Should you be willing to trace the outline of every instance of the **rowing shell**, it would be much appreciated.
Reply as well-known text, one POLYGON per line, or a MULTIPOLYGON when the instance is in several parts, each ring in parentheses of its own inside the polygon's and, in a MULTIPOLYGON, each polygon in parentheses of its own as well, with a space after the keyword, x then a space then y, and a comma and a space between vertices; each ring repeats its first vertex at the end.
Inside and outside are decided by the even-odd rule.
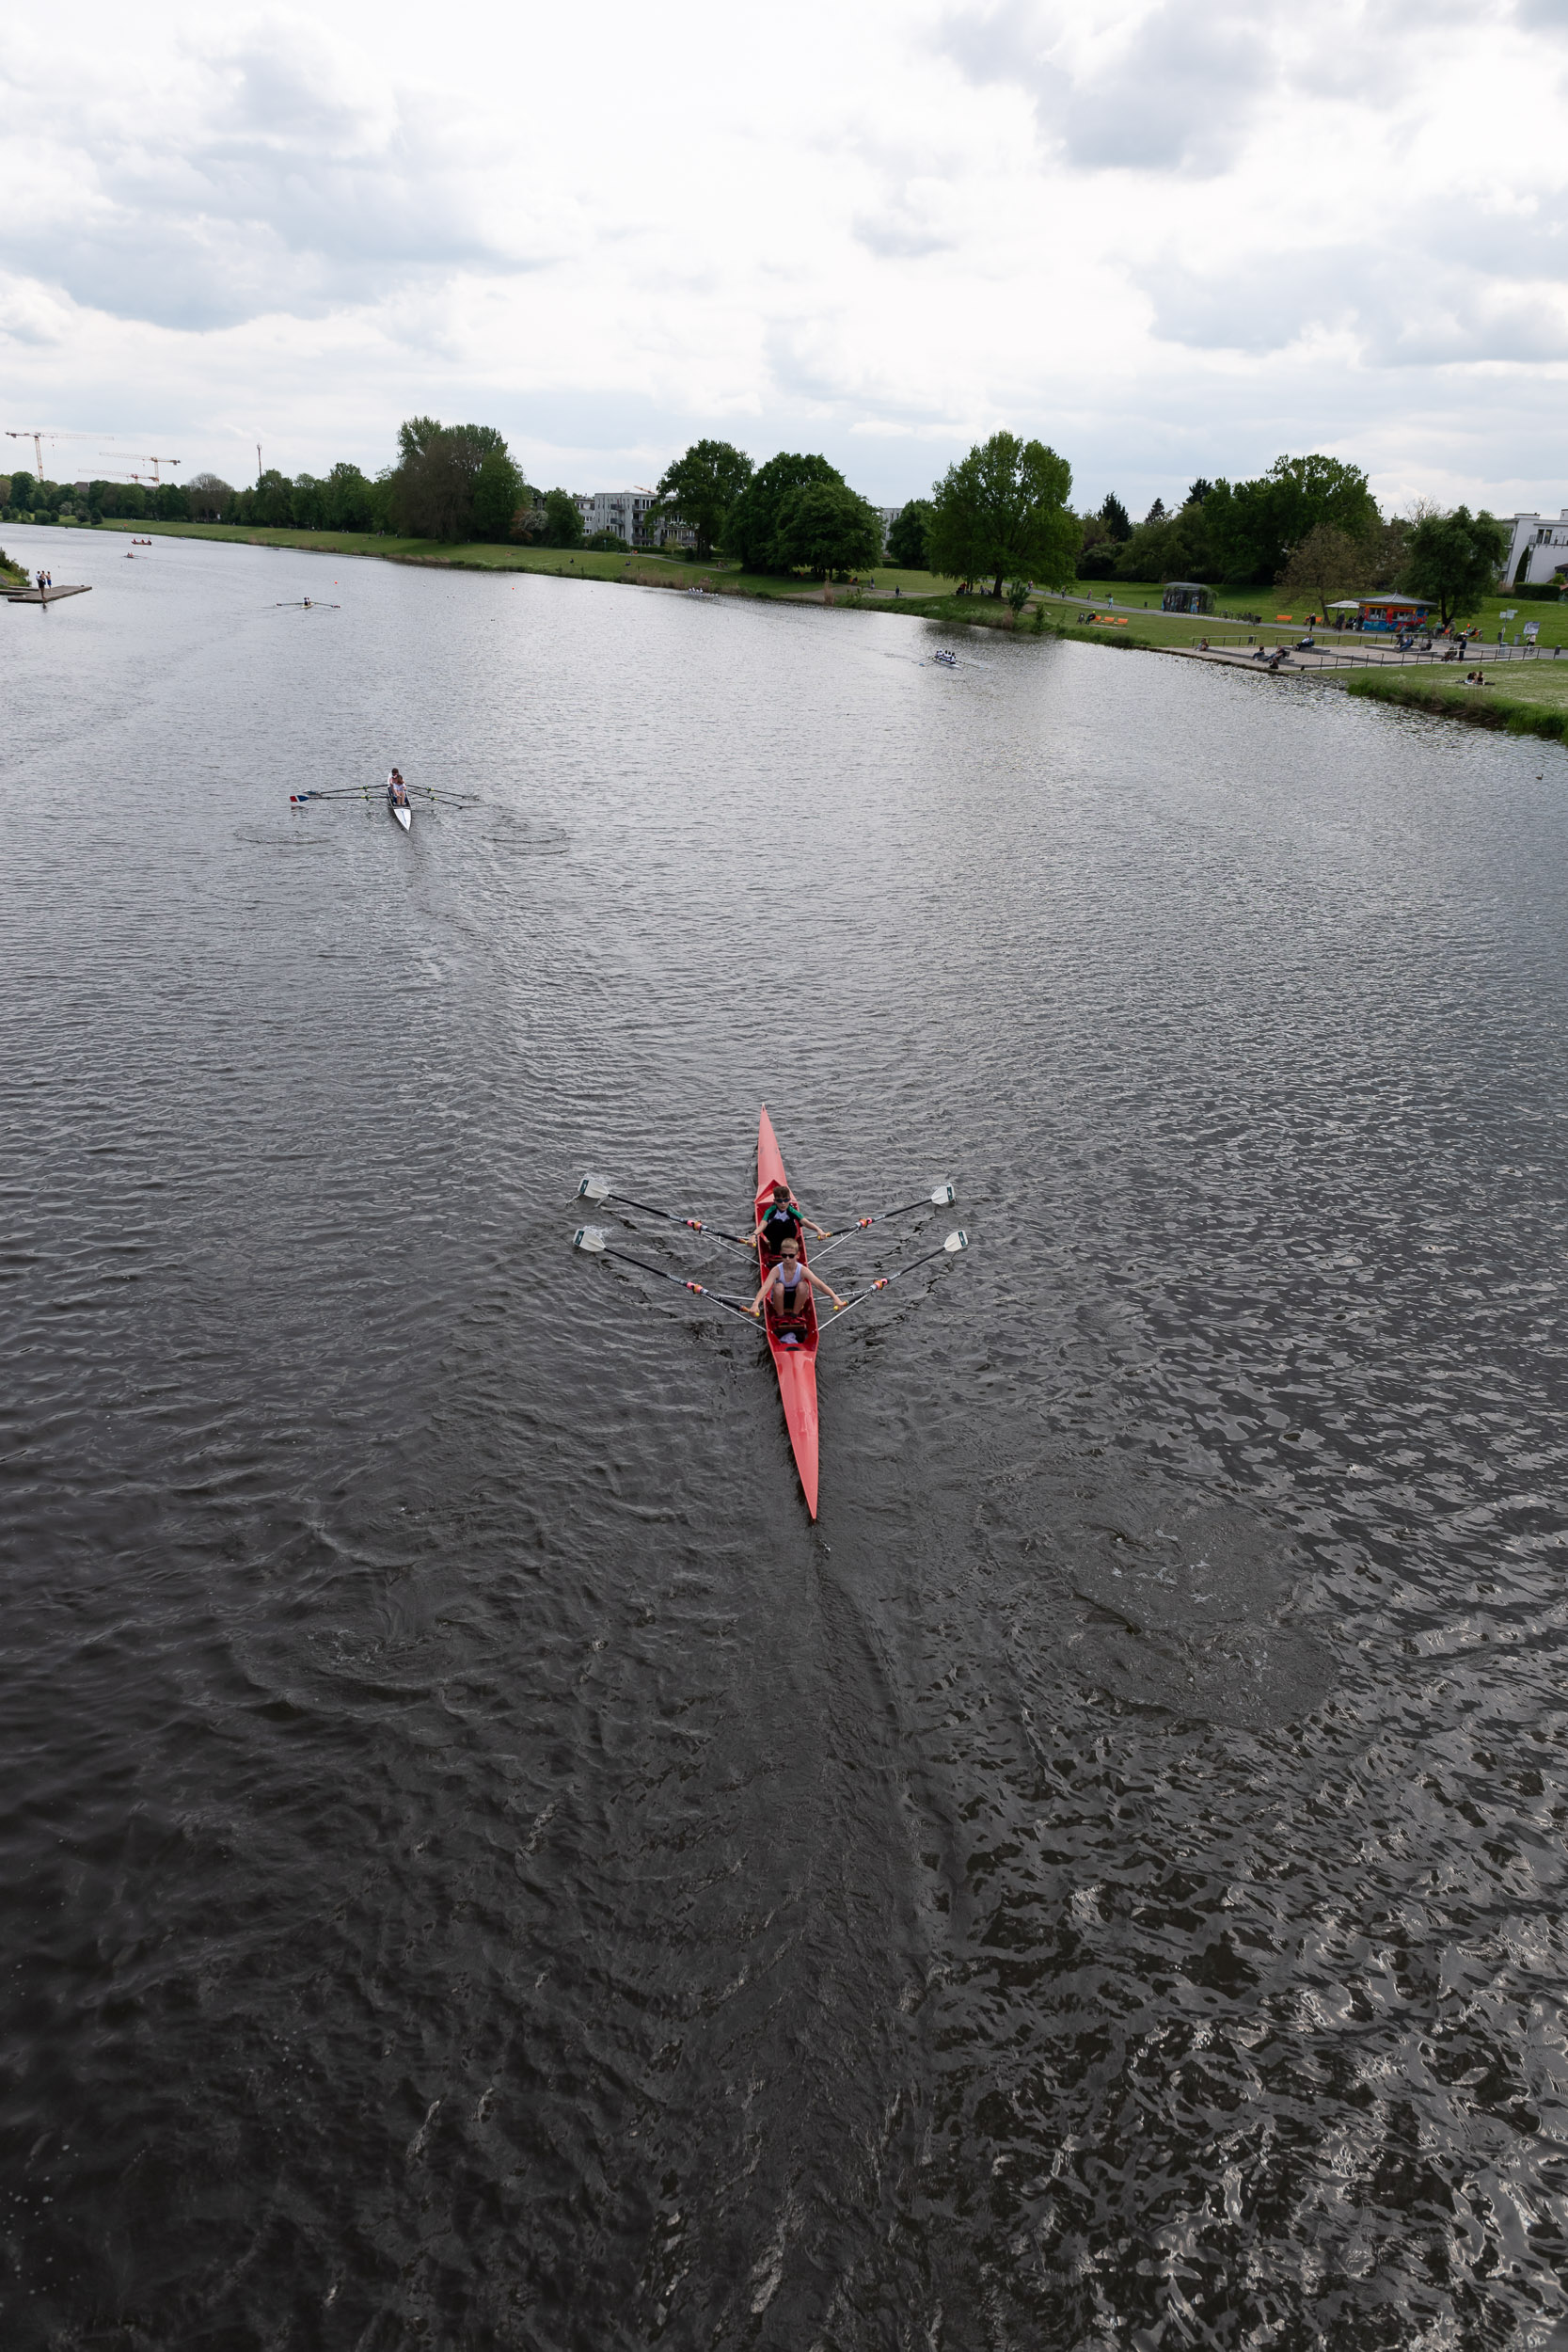
POLYGON ((387 787, 388 805, 390 813, 405 833, 411 833, 411 809, 406 805, 398 803, 393 797, 390 772, 388 774, 387 787))
MULTIPOLYGON (((816 1378, 816 1359, 819 1335, 813 1295, 808 1285, 805 1313, 799 1323, 781 1332, 770 1311, 767 1311, 767 1338, 776 1369, 784 1410, 803 1493, 812 1518, 816 1518, 818 1481, 818 1413, 816 1378)), ((760 1112, 753 1223, 759 1223, 771 1202, 774 1183, 787 1183, 782 1155, 765 1105, 760 1112)), ((758 1244, 759 1281, 765 1278, 768 1265, 758 1244)), ((800 1242, 800 1259, 805 1263, 806 1252, 803 1232, 800 1242)))

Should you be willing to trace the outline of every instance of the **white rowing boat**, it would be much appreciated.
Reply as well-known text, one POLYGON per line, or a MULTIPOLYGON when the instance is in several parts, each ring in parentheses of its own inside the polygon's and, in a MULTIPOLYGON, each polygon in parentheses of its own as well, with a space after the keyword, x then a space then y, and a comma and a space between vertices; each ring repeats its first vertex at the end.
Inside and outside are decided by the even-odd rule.
POLYGON ((389 811, 405 833, 411 833, 411 809, 405 803, 400 803, 393 795, 391 775, 389 771, 387 782, 387 799, 389 811))

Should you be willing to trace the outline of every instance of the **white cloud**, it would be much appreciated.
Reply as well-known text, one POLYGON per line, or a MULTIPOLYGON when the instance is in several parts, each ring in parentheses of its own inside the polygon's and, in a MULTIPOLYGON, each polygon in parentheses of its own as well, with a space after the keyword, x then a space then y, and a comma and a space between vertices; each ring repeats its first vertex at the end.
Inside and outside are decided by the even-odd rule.
POLYGON ((48 20, 11 17, 0 43, 7 203, 0 224, 0 340, 11 423, 97 424, 235 474, 259 439, 286 469, 387 461, 399 418, 417 409, 500 423, 536 480, 647 480, 696 432, 724 431, 761 456, 781 446, 823 448, 879 499, 918 492, 973 436, 1003 421, 1045 436, 1070 458, 1085 500, 1114 485, 1137 511, 1202 472, 1248 472, 1286 448, 1325 447, 1368 463, 1392 497, 1419 489, 1561 503, 1568 163, 1555 138, 1568 19, 1558 0, 1424 0, 1420 36, 1374 0, 1341 0, 1330 22, 1286 0, 1011 0, 955 11, 950 0, 800 0, 787 20, 704 1, 522 14, 487 0, 451 0, 437 21, 403 0, 323 0, 317 14, 219 22, 182 0, 78 0, 69 55, 48 20))

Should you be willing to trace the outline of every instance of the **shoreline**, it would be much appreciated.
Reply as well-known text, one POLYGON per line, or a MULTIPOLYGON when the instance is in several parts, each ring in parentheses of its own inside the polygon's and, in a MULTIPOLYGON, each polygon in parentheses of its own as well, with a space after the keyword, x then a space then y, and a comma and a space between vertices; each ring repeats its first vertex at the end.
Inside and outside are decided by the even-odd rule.
MULTIPOLYGON (((160 522, 105 517, 101 530, 402 564, 405 567, 487 573, 509 572, 706 595, 878 612, 963 628, 1176 656, 1259 675, 1245 660, 1225 650, 1154 639, 1134 628, 1184 623, 1188 636, 1215 632, 1236 617, 1223 612, 1198 618, 1162 615, 1146 607, 1122 606, 1111 623, 1077 625, 1060 609, 1074 604, 1095 610, 1094 595, 1050 591, 1061 617, 1041 597, 1025 608, 1035 618, 1015 617, 1006 603, 938 591, 897 595, 722 571, 669 557, 472 544, 448 551, 430 542, 394 541, 376 545, 377 534, 307 532, 286 528, 160 522)), ((1563 695, 1529 696, 1497 689, 1496 677, 1480 692, 1434 675, 1440 665, 1390 665, 1344 675, 1327 667, 1290 666, 1288 675, 1295 682, 1309 675, 1352 695, 1490 731, 1527 735, 1560 743, 1568 740, 1568 663, 1555 679, 1563 695)), ((1486 668, 1486 648, 1476 646, 1475 666, 1486 668)), ((1528 673, 1535 664, 1494 664, 1528 673)), ((1280 623, 1262 625, 1277 636, 1280 623)))

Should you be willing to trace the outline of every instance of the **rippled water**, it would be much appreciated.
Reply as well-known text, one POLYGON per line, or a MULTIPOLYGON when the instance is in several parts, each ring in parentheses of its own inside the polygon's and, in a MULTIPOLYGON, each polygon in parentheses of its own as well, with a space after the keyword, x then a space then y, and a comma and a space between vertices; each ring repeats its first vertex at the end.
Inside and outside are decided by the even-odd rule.
MULTIPOLYGON (((1173 662, 968 633, 945 675, 919 624, 241 549, 8 532, 14 551, 97 581, 92 596, 4 612, 4 1568, 0 2312, 6 2346, 680 2347, 1537 2347, 1568 2344, 1563 1867, 1568 1719, 1563 1561, 1564 754, 1173 662), (832 1224, 954 1177, 974 1248, 824 1337, 822 1518, 805 1518, 761 1343, 667 1284, 569 1252, 577 1173, 728 1223, 743 1215, 761 1098, 807 1207, 832 1224), (388 763, 480 799, 396 831, 373 801, 290 817, 289 789, 380 779, 388 763)), ((642 1219, 641 1254, 725 1286, 731 1266, 642 1219)), ((866 1272, 911 1254, 871 1234, 837 1261, 866 1272)))

